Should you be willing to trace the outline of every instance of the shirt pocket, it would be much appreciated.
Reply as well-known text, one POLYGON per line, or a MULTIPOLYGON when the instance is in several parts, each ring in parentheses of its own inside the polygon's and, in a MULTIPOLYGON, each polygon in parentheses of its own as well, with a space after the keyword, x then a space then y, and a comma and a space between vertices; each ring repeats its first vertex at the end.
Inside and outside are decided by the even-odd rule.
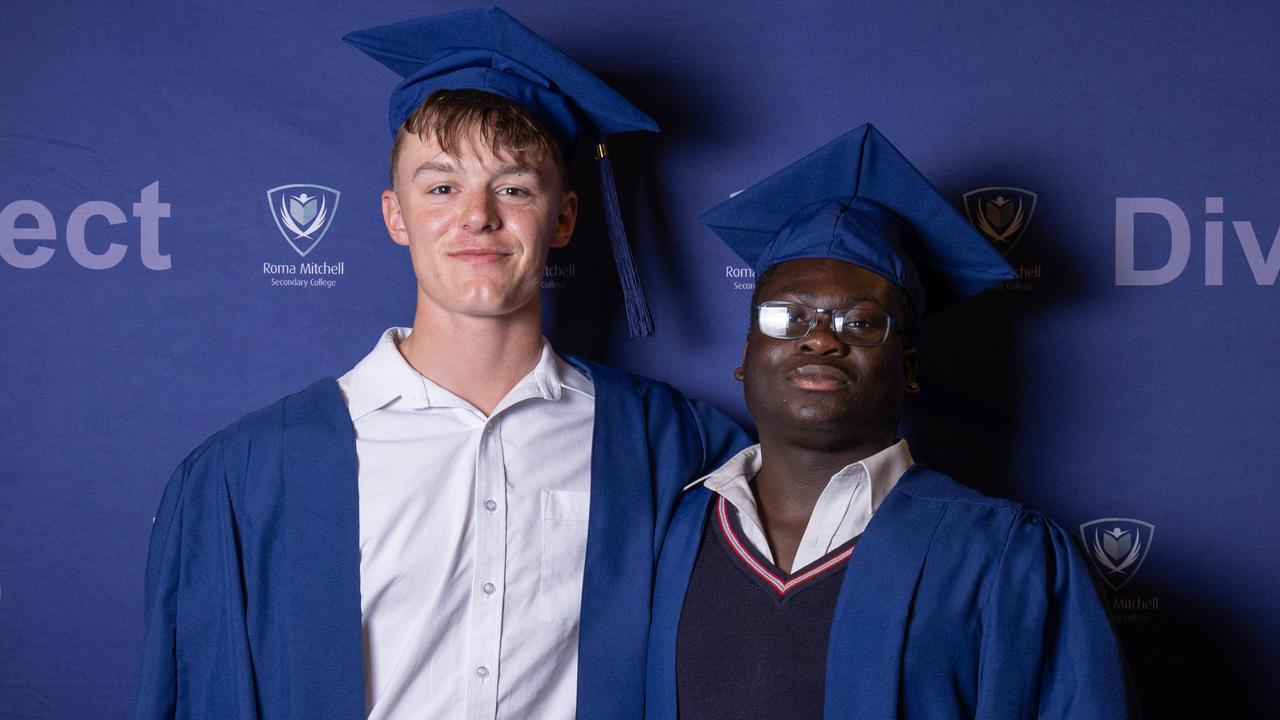
POLYGON ((579 619, 587 541, 590 493, 586 491, 560 491, 542 490, 541 555, 539 589, 539 615, 541 621, 562 625, 575 625, 579 619))

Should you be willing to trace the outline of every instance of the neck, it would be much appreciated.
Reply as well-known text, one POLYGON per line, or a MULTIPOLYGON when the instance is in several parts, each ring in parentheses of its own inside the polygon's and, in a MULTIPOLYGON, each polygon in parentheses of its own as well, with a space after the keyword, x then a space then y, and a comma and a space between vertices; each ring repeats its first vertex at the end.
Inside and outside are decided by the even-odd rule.
POLYGON ((890 446, 895 441, 893 436, 835 449, 802 446, 773 436, 762 430, 760 439, 764 463, 754 482, 756 496, 762 518, 768 531, 768 518, 772 516, 782 522, 806 524, 818 499, 833 475, 843 468, 890 446))
POLYGON ((542 348, 540 305, 536 299, 513 313, 492 317, 465 316, 444 311, 420 297, 415 314, 412 335, 400 345, 400 352, 413 368, 426 377, 470 403, 487 416, 517 383, 538 364, 542 348))

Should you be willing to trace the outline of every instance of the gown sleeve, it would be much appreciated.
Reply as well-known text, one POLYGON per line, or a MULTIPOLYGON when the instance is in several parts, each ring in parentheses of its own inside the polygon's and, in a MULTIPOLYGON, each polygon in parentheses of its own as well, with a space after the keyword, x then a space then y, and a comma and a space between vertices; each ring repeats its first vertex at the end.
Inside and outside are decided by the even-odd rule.
POLYGON ((1117 719, 1138 717, 1137 709, 1125 662, 1095 581, 1079 548, 1060 526, 1036 512, 1020 509, 1012 523, 994 581, 982 613, 983 633, 976 718, 980 720, 1002 720, 1015 718, 1058 719, 1117 719))
POLYGON ((688 478, 690 481, 717 469, 743 448, 754 442, 744 429, 733 420, 706 401, 691 398, 688 402, 701 431, 704 454, 702 465, 695 477, 688 478))
POLYGON ((144 623, 142 660, 134 712, 135 720, 194 720, 198 718, 252 719, 258 717, 243 600, 246 590, 240 570, 234 520, 222 459, 222 442, 215 438, 193 452, 172 475, 165 490, 152 528, 144 588, 144 623))
POLYGON ((145 576, 144 597, 144 627, 141 668, 133 717, 137 720, 152 720, 175 717, 177 688, 176 635, 177 602, 181 548, 183 495, 194 459, 194 455, 181 464, 170 478, 153 521, 145 576))

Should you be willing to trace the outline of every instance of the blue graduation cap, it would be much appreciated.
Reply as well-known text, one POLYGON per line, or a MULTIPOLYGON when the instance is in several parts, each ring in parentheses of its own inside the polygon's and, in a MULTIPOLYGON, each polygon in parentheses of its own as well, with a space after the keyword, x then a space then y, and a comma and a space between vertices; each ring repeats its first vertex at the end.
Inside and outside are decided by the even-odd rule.
POLYGON ((977 294, 1002 281, 1017 278, 1013 270, 981 234, 968 224, 919 172, 872 124, 864 124, 705 213, 699 218, 758 273, 783 261, 807 258, 831 258, 845 261, 879 274, 905 290, 919 314, 925 315, 927 294, 930 313, 977 294))
MULTIPOLYGON (((412 112, 435 91, 445 89, 475 89, 500 95, 528 109, 556 138, 567 163, 579 138, 634 131, 658 132, 656 122, 554 46, 496 6, 441 14, 350 33, 344 39, 404 78, 391 94, 389 121, 393 136, 412 112)), ((634 265, 618 205, 616 186, 603 138, 595 142, 606 222, 622 286, 632 336, 652 335, 653 328, 648 306, 634 265)))

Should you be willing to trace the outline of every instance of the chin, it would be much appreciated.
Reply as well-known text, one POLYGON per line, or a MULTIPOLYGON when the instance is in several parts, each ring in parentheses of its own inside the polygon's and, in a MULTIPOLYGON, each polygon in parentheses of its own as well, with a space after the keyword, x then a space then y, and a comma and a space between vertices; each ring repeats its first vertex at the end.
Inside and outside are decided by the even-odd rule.
POLYGON ((820 422, 793 425, 788 428, 787 442, 795 446, 818 452, 843 452, 877 443, 871 442, 876 438, 897 436, 895 432, 886 432, 881 429, 868 429, 879 423, 870 423, 865 419, 845 419, 840 421, 820 422))
POLYGON ((866 418, 851 416, 846 413, 837 414, 813 412, 815 413, 797 413, 791 420, 789 424, 795 431, 805 433, 814 433, 826 435, 846 433, 850 427, 865 426, 866 418))
POLYGON ((854 414, 849 411, 857 405, 856 399, 846 393, 814 394, 805 395, 798 399, 792 398, 786 404, 791 418, 797 425, 826 424, 840 424, 854 419, 854 414))
POLYGON ((785 423, 788 436, 797 444, 817 450, 839 450, 857 443, 868 434, 868 430, 885 426, 884 416, 880 413, 870 414, 860 411, 866 407, 846 400, 827 403, 788 404, 789 411, 786 416, 785 423))
POLYGON ((511 314, 525 307, 536 296, 536 292, 516 291, 508 287, 489 282, 469 282, 438 292, 428 292, 434 304, 454 314, 481 317, 495 317, 511 314))
POLYGON ((469 302, 465 301, 452 304, 449 309, 456 314, 477 317, 499 317, 511 314, 520 309, 520 305, 507 302, 486 299, 469 302))

